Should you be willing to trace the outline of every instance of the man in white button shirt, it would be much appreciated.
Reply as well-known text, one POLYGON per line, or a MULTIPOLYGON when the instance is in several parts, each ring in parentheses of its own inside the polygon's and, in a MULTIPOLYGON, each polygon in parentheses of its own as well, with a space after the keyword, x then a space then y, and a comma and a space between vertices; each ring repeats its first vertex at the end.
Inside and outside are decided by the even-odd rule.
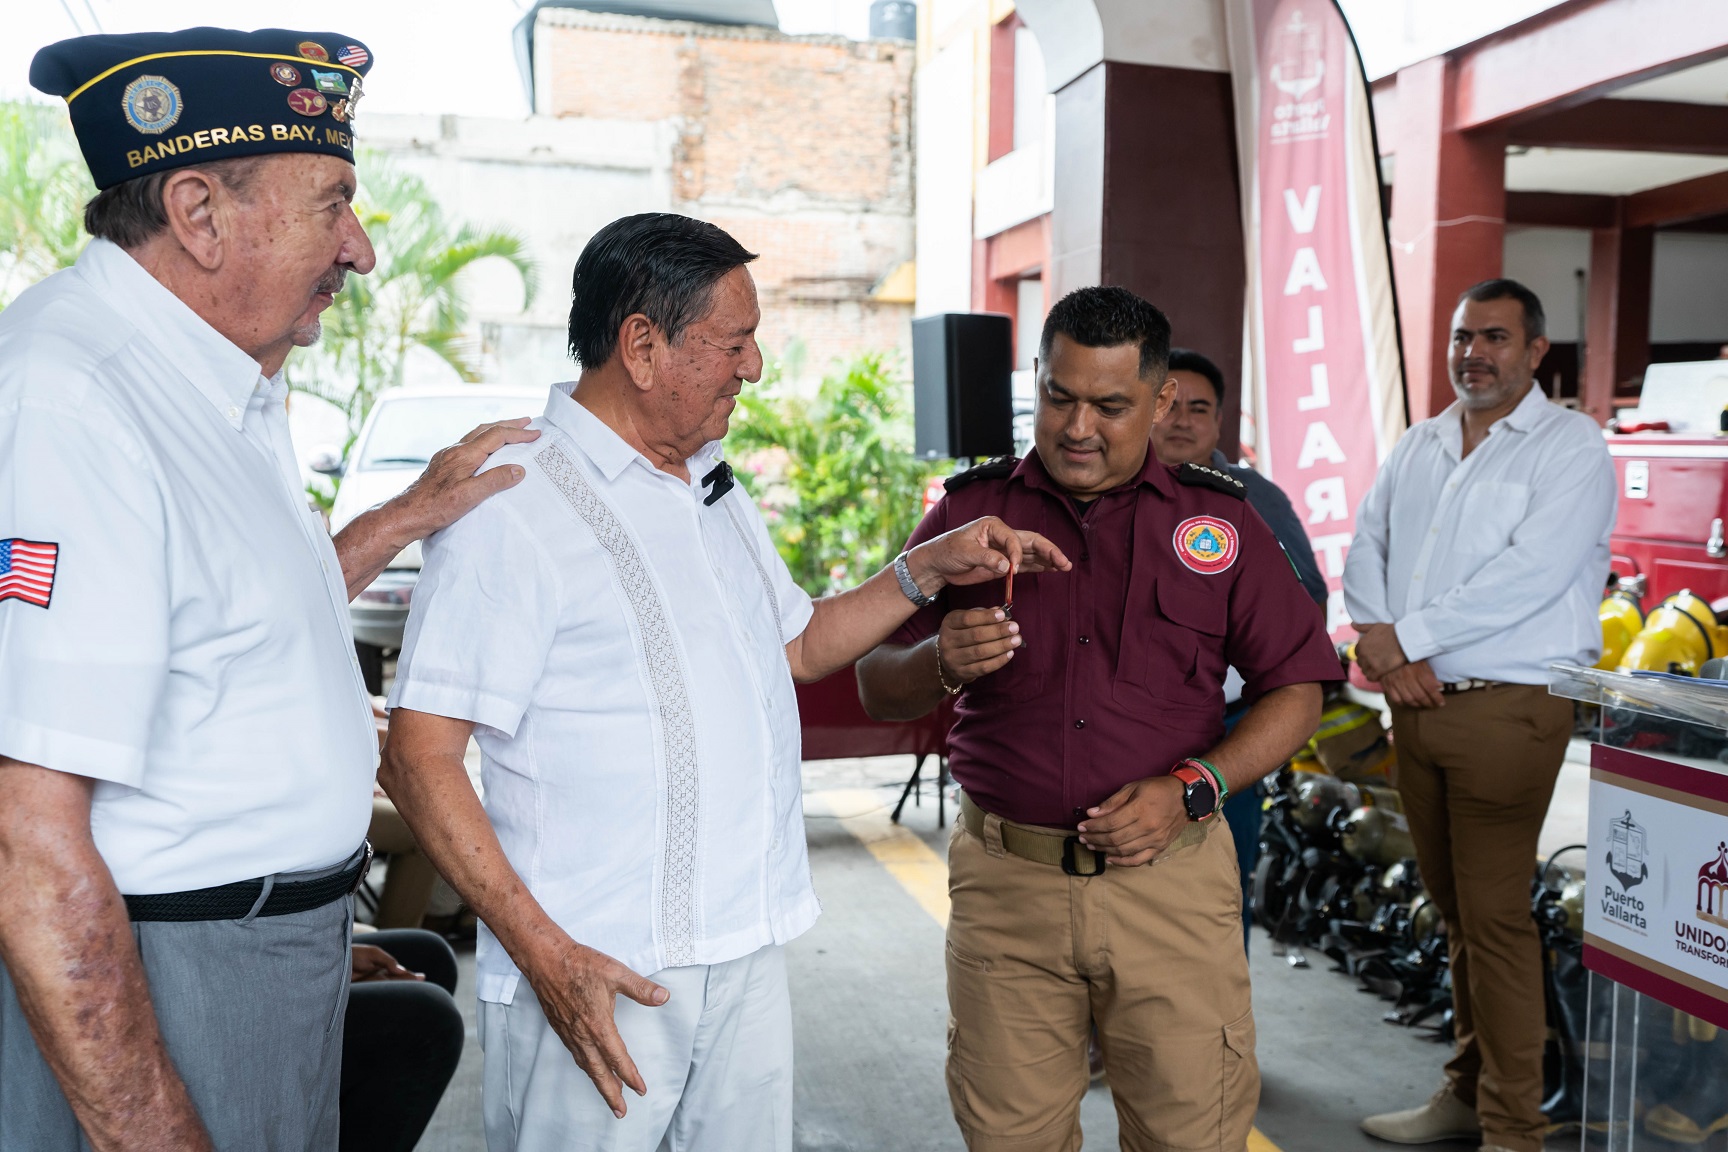
POLYGON ((1609 539, 1615 511, 1614 471, 1599 428, 1588 416, 1549 403, 1532 378, 1547 348, 1541 303, 1526 287, 1511 280, 1489 280, 1466 291, 1455 310, 1448 366, 1458 402, 1409 431, 1389 456, 1361 507, 1343 579, 1347 607, 1358 631, 1357 657, 1365 673, 1380 682, 1392 710, 1401 791, 1424 883, 1444 915, 1450 947, 1457 1045, 1443 1088, 1423 1107, 1367 1118, 1363 1129, 1387 1141, 1417 1143, 1481 1135, 1483 1149, 1539 1152, 1545 1124, 1540 1108, 1545 1021, 1539 942, 1530 913, 1529 888, 1537 841, 1572 727, 1571 703, 1547 694, 1548 666, 1556 660, 1591 665, 1601 651, 1597 607, 1609 566, 1609 539))
POLYGON ((302 84, 316 64, 325 89, 356 97, 371 57, 365 47, 337 34, 205 29, 81 38, 44 48, 31 69, 36 86, 64 97, 98 192, 84 218, 94 238, 73 267, 24 292, 0 317, 0 555, 13 577, 0 584, 0 1149, 323 1152, 336 1146, 343 1019, 349 981, 350 894, 362 873, 377 743, 349 632, 347 604, 405 544, 445 524, 519 474, 473 471, 496 447, 534 434, 498 427, 438 456, 413 491, 358 519, 333 542, 307 502, 287 432, 283 363, 351 273, 368 273, 375 257, 353 211, 352 116, 302 84))
POLYGON ((428 855, 484 921, 477 959, 486 1133, 491 1150, 766 1152, 791 1149, 791 1020, 782 947, 817 919, 802 825, 796 680, 816 680, 867 653, 946 583, 973 583, 1068 561, 1044 540, 986 517, 917 548, 854 590, 815 602, 793 582, 747 492, 734 484, 719 447, 740 389, 761 374, 752 255, 718 227, 677 215, 650 214, 617 220, 595 235, 577 262, 569 332, 581 379, 551 389, 539 446, 505 449, 492 462, 526 467, 526 481, 429 540, 397 674, 381 778, 428 855), (462 766, 471 733, 483 752, 484 809, 462 766), (626 1109, 623 1086, 645 1097, 626 1109))

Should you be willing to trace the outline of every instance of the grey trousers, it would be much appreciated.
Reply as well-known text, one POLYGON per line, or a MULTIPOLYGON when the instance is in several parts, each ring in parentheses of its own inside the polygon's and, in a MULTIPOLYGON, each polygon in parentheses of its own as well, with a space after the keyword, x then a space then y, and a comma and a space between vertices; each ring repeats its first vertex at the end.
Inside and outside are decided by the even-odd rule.
MULTIPOLYGON (((186 923, 135 923, 132 927, 166 1047, 219 1152, 327 1152, 337 1147, 342 1031, 350 977, 351 900, 340 899, 316 910, 278 917, 186 923)), ((38 1050, 4 966, 0 964, 0 1152, 88 1152, 89 1147, 58 1084, 38 1050)))

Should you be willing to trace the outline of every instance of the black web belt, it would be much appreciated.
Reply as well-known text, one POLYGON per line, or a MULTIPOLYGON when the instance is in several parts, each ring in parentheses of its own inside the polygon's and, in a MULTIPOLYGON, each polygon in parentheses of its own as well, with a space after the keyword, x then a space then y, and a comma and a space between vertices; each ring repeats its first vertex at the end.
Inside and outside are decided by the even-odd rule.
POLYGON ((181 922, 237 920, 250 916, 269 882, 270 890, 255 916, 275 917, 313 910, 354 893, 365 878, 374 854, 369 842, 365 842, 355 861, 345 868, 329 875, 306 881, 272 882, 266 877, 200 889, 171 893, 124 896, 132 922, 181 922))

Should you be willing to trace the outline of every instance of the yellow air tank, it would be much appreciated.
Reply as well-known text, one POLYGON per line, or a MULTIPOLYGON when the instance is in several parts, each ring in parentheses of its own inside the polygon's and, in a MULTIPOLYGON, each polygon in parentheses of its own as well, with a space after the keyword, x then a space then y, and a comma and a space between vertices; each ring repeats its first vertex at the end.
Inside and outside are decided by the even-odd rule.
POLYGON ((1621 660, 1631 643, 1644 626, 1644 618, 1635 598, 1626 591, 1616 590, 1603 600, 1599 608, 1599 620, 1603 636, 1603 649, 1601 658, 1594 667, 1605 670, 1613 670, 1619 667, 1621 660))
POLYGON ((1665 599, 1648 616, 1642 629, 1627 648, 1617 666, 1619 671, 1660 671, 1696 676, 1705 660, 1728 653, 1728 633, 1719 625, 1710 605, 1686 589, 1665 599))

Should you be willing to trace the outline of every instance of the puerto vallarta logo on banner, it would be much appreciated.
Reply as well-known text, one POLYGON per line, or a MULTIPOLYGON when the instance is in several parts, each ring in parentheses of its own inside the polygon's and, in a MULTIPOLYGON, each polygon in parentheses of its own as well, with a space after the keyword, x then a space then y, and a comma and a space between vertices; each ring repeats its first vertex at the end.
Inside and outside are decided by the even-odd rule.
POLYGON ((1603 883, 1600 897, 1602 915, 1622 927, 1642 935, 1647 934, 1649 925, 1644 900, 1630 893, 1631 889, 1643 883, 1649 876, 1647 858, 1648 840, 1645 828, 1634 820, 1629 809, 1623 815, 1609 821, 1608 848, 1605 861, 1609 873, 1618 884, 1618 891, 1613 884, 1603 883))
POLYGON ((1325 136, 1330 122, 1324 97, 1308 100, 1327 76, 1322 25, 1305 19, 1302 10, 1298 9, 1274 32, 1268 56, 1274 61, 1268 72, 1269 81, 1286 99, 1276 105, 1270 135, 1272 143, 1284 143, 1294 139, 1311 139, 1325 136))
POLYGON ((1650 876, 1647 862, 1648 840, 1645 828, 1634 820, 1628 809, 1623 815, 1609 821, 1608 848, 1605 861, 1609 873, 1618 884, 1618 889, 1608 882, 1602 885, 1600 897, 1602 915, 1626 929, 1645 936, 1649 926, 1644 900, 1629 891, 1644 882, 1650 876))
POLYGON ((1645 828, 1633 820, 1630 810, 1621 817, 1613 819, 1610 823, 1608 864, 1610 873, 1620 884, 1623 890, 1629 890, 1648 878, 1649 870, 1646 862, 1647 838, 1645 828))

